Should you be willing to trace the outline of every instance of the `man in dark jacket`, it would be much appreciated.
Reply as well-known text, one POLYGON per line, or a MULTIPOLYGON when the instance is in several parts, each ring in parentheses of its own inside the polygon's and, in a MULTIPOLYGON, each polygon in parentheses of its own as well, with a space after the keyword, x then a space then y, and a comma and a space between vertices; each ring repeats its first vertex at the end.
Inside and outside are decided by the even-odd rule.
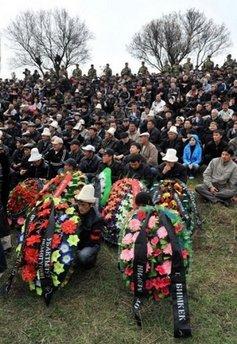
POLYGON ((111 169, 112 183, 113 183, 120 179, 122 174, 122 165, 121 163, 114 160, 114 152, 112 149, 108 148, 104 150, 102 157, 102 161, 99 167, 98 172, 99 173, 103 171, 106 167, 109 167, 111 169))
POLYGON ((161 159, 165 162, 158 166, 158 180, 166 179, 170 179, 173 180, 177 179, 185 183, 186 183, 187 179, 187 171, 185 167, 182 164, 178 163, 178 159, 176 150, 174 149, 167 149, 165 156, 161 159))
POLYGON ((84 186, 81 190, 79 194, 75 196, 77 203, 76 204, 81 221, 78 229, 80 233, 80 241, 78 245, 78 259, 79 265, 86 268, 90 268, 94 266, 96 262, 98 251, 99 253, 100 245, 101 235, 103 227, 103 221, 94 207, 96 200, 94 195, 95 191, 93 185, 89 184, 84 186))
POLYGON ((222 151, 227 148, 228 144, 223 139, 223 131, 221 130, 215 130, 213 133, 213 140, 212 140, 205 146, 204 153, 204 163, 207 164, 213 159, 221 156, 222 151))
POLYGON ((48 165, 44 160, 42 154, 40 154, 37 148, 33 148, 31 151, 31 155, 29 159, 27 160, 31 163, 25 177, 32 178, 40 178, 47 179, 48 173, 48 165))
POLYGON ((88 146, 82 147, 83 154, 84 152, 84 156, 81 160, 79 164, 79 170, 87 175, 88 179, 91 180, 95 175, 98 170, 101 160, 98 155, 95 154, 95 147, 91 145, 86 145, 88 146))
POLYGON ((63 161, 64 161, 68 158, 68 154, 67 150, 63 147, 63 141, 60 137, 54 136, 51 141, 53 148, 48 151, 45 155, 45 160, 49 163, 48 178, 49 179, 50 179, 56 176, 59 170, 60 169, 64 167, 63 161))
POLYGON ((127 163, 124 169, 124 177, 133 178, 144 181, 147 185, 148 187, 152 186, 153 181, 154 179, 154 175, 150 166, 147 165, 144 161, 143 157, 139 154, 135 154, 130 156, 129 163, 127 163))

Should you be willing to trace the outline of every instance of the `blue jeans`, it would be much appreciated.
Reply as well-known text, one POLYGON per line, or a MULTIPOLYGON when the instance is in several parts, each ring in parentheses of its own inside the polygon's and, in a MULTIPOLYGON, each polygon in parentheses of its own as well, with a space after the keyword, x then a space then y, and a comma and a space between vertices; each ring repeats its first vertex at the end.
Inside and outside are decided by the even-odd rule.
POLYGON ((80 250, 78 250, 78 263, 84 267, 88 268, 94 266, 96 262, 97 256, 98 253, 100 249, 100 245, 94 245, 96 246, 89 247, 85 247, 80 250))

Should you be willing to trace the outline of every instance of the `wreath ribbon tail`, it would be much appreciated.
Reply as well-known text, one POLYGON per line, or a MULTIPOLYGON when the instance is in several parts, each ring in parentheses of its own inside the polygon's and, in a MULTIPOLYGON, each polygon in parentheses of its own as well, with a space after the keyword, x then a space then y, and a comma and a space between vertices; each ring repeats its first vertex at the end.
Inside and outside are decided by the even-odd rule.
POLYGON ((150 216, 150 212, 148 212, 139 234, 136 240, 134 248, 134 259, 133 263, 134 279, 134 293, 133 310, 134 316, 138 326, 141 327, 142 325, 141 311, 142 299, 145 295, 146 270, 147 256, 147 238, 146 229, 150 216))
POLYGON ((172 249, 173 253, 172 258, 171 283, 170 287, 170 291, 172 298, 173 311, 174 327, 174 338, 186 338, 192 336, 190 321, 187 290, 186 284, 185 269, 182 256, 179 242, 175 234, 171 221, 163 211, 160 217, 162 222, 166 228, 169 236, 172 249))

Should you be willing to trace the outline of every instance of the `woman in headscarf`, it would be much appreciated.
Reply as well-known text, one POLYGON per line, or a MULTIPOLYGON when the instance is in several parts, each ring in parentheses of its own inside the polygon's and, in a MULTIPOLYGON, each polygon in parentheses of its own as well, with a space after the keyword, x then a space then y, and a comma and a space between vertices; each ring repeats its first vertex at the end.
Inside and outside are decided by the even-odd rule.
POLYGON ((183 154, 183 165, 187 168, 189 179, 193 179, 197 172, 199 168, 202 161, 202 146, 199 139, 197 135, 193 134, 192 134, 189 140, 189 143, 184 147, 183 154))

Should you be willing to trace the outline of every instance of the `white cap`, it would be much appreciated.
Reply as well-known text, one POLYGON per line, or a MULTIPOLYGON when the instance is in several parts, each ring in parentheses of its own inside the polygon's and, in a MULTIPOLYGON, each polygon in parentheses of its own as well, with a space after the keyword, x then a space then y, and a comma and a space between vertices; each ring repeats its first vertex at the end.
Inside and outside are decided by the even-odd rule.
POLYGON ((87 184, 89 185, 84 185, 79 193, 80 194, 75 195, 75 199, 81 201, 89 203, 95 203, 96 200, 95 195, 95 190, 93 185, 91 184, 87 184))
POLYGON ((2 130, 0 130, 0 140, 2 138, 3 134, 2 130))
POLYGON ((170 148, 168 149, 167 150, 165 155, 162 159, 163 161, 172 162, 176 162, 178 161, 177 152, 175 149, 170 148))
POLYGON ((53 136, 51 140, 52 144, 63 144, 63 139, 57 136, 53 136))
POLYGON ((86 145, 88 146, 82 147, 82 150, 86 151, 90 151, 95 152, 95 147, 91 145, 86 145))
POLYGON ((42 159, 42 155, 39 153, 38 148, 32 148, 31 150, 31 154, 29 159, 27 160, 30 162, 38 161, 42 159))
POLYGON ((111 135, 114 136, 116 129, 112 127, 110 127, 106 132, 111 135))
POLYGON ((100 103, 98 103, 95 108, 96 109, 102 109, 102 107, 100 103))
POLYGON ((49 136, 50 138, 51 134, 49 128, 44 128, 43 132, 42 132, 41 136, 49 136))
POLYGON ((50 124, 50 126, 56 129, 58 129, 58 122, 56 121, 52 121, 50 124))
POLYGON ((145 136, 149 138, 150 136, 151 135, 147 132, 143 132, 145 133, 141 133, 140 136, 140 137, 144 137, 145 136))
POLYGON ((177 129, 176 126, 171 126, 168 132, 168 133, 171 132, 169 133, 174 133, 178 135, 177 129))

